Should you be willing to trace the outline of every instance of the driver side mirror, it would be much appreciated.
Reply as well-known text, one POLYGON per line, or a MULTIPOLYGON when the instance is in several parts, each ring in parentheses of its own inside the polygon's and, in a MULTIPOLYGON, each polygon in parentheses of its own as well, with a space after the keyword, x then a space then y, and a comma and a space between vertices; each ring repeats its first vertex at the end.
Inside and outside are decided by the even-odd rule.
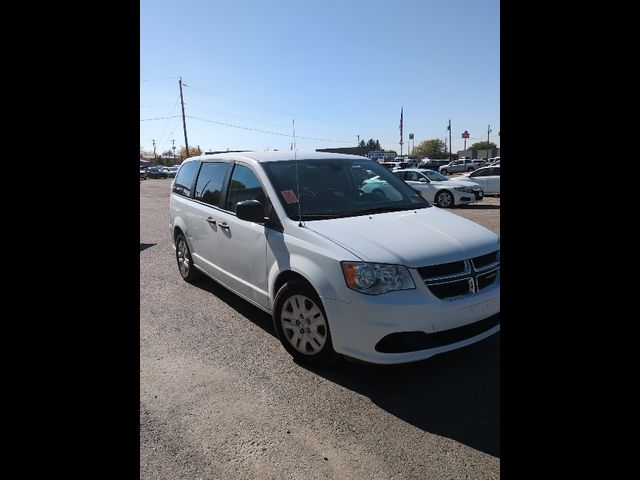
POLYGON ((265 214, 264 207, 259 201, 255 200, 247 200, 236 203, 236 215, 239 219, 257 223, 263 223, 265 220, 265 214))

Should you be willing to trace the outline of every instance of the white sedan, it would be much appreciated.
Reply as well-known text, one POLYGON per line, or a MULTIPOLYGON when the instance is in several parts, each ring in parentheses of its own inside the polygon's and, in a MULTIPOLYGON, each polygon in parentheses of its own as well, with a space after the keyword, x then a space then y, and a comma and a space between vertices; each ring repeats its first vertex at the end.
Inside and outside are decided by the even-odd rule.
POLYGON ((500 165, 492 165, 486 167, 480 168, 474 171, 464 175, 465 180, 473 182, 481 186, 486 194, 491 195, 500 195, 500 165))
POLYGON ((443 208, 467 204, 480 201, 484 196, 483 189, 475 183, 467 181, 466 178, 459 177, 455 179, 451 179, 437 172, 427 169, 406 169, 394 171, 396 175, 421 193, 422 197, 431 203, 443 208))

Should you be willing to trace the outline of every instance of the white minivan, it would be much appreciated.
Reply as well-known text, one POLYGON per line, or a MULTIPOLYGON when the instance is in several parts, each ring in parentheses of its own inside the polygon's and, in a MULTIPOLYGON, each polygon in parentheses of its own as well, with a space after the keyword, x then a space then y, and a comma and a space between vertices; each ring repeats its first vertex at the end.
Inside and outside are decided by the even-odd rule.
POLYGON ((328 365, 341 356, 382 364, 417 361, 482 340, 500 330, 500 245, 498 236, 482 226, 429 204, 420 194, 382 165, 361 156, 313 152, 274 151, 208 154, 184 160, 172 185, 170 199, 170 229, 180 275, 189 282, 203 273, 273 316, 275 330, 284 348, 298 361, 315 366, 328 365), (374 193, 363 190, 366 181, 377 175, 389 184, 389 189, 374 193))

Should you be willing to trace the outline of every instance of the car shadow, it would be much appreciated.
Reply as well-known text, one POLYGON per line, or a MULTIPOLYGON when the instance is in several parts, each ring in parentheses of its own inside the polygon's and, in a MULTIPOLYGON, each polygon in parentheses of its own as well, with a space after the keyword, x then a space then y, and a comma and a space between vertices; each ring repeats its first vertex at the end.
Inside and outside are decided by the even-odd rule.
POLYGON ((155 243, 150 243, 152 244, 146 243, 140 243, 140 252, 141 252, 146 249, 156 245, 155 243))
POLYGON ((500 458, 500 372, 499 368, 500 338, 499 333, 478 343, 455 351, 442 354, 420 362, 400 365, 371 365, 359 363, 345 362, 334 368, 313 369, 314 373, 342 386, 367 397, 380 408, 402 420, 424 431, 455 440, 468 446, 496 457, 500 458))
POLYGON ((458 208, 468 210, 474 210, 495 209, 500 209, 500 205, 490 204, 470 204, 466 205, 460 205, 455 208, 458 208))
POLYGON ((264 331, 268 333, 277 339, 277 335, 273 326, 272 316, 243 299, 212 279, 204 276, 193 282, 193 285, 212 294, 238 312, 264 331))
MULTIPOLYGON (((455 440, 468 446, 496 457, 500 458, 500 333, 468 347, 439 355, 423 361, 400 365, 373 365, 346 360, 325 368, 312 368, 299 365, 315 374, 369 398, 378 407, 421 430, 455 440)), ((209 278, 202 278, 192 284, 214 295, 273 337, 277 338, 270 315, 254 306, 209 278)))

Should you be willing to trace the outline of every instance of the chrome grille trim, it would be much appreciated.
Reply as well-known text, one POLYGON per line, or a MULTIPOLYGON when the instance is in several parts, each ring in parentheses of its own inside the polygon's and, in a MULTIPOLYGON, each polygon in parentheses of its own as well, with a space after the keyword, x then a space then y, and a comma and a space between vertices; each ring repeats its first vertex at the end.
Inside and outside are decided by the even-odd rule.
POLYGON ((500 266, 500 259, 499 250, 484 255, 462 260, 464 263, 464 271, 448 275, 429 277, 425 277, 421 274, 429 267, 421 267, 417 269, 418 273, 429 290, 433 295, 442 300, 453 301, 477 294, 495 283, 500 266), (474 263, 474 259, 495 255, 496 260, 488 264, 476 267, 474 263), (460 281, 467 279, 469 287, 467 291, 450 296, 446 294, 461 290, 460 281), (481 288, 480 284, 485 281, 487 277, 491 276, 494 272, 497 276, 481 288), (459 285, 452 285, 450 292, 443 291, 442 287, 443 285, 459 283, 459 285))

